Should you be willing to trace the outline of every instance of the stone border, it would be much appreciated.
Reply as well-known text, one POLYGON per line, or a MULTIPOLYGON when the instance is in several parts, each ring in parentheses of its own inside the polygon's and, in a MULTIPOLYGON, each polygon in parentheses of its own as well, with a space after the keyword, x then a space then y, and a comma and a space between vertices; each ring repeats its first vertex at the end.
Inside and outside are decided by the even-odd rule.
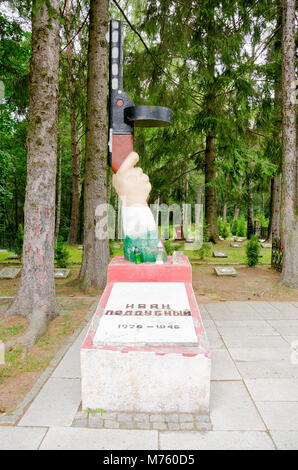
MULTIPOLYGON (((59 350, 55 356, 51 361, 49 365, 41 375, 37 381, 26 395, 20 405, 18 405, 15 411, 8 415, 0 415, 0 424, 15 424, 22 416, 27 406, 31 403, 47 380, 51 375, 70 347, 74 342, 83 330, 86 325, 91 319, 94 314, 99 300, 98 299, 93 302, 86 315, 83 323, 68 339, 65 345, 59 350)), ((79 297, 81 299, 87 297, 79 297)), ((3 297, 0 297, 0 301, 3 297)), ((8 297, 4 297, 7 299, 8 297)), ((65 298, 69 297, 62 297, 65 298)))
POLYGON ((71 425, 73 427, 111 429, 128 429, 147 430, 170 431, 210 431, 212 427, 209 415, 197 415, 190 413, 131 413, 123 411, 111 412, 95 412, 81 411, 81 404, 71 425))

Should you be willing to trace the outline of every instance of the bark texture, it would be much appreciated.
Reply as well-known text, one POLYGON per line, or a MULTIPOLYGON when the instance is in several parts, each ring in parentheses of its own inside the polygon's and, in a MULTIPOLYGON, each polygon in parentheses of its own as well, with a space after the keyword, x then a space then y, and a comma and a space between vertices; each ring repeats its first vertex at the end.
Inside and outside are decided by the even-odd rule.
POLYGON ((106 165, 107 143, 107 81, 108 59, 108 45, 106 39, 106 35, 108 28, 108 0, 90 0, 90 17, 88 59, 87 104, 86 131, 86 166, 84 184, 84 248, 80 279, 82 285, 85 290, 92 286, 100 288, 104 288, 106 281, 107 268, 109 260, 109 251, 108 236, 104 239, 97 239, 96 234, 96 207, 106 203, 106 165))
POLYGON ((283 145, 282 180, 282 204, 281 208, 282 226, 282 238, 284 250, 283 265, 281 276, 281 281, 286 285, 292 287, 298 287, 298 222, 295 213, 296 189, 296 173, 297 169, 296 154, 296 116, 295 75, 295 0, 283 0, 283 21, 282 44, 282 123, 283 145))
POLYGON ((206 222, 208 229, 209 236, 209 240, 215 243, 217 242, 219 237, 218 233, 217 212, 216 194, 215 181, 216 178, 215 149, 216 140, 215 135, 209 134, 206 138, 205 166, 205 208, 206 222))
POLYGON ((268 231, 268 240, 272 240, 272 232, 278 235, 280 231, 279 227, 280 211, 280 176, 277 176, 271 179, 271 185, 270 208, 270 217, 268 231))
POLYGON ((62 181, 62 152, 60 139, 58 139, 58 162, 57 181, 57 185, 56 183, 57 191, 57 204, 56 215, 55 236, 55 243, 57 243, 59 235, 60 224, 61 214, 61 203, 62 181))
POLYGON ((71 145, 72 167, 72 179, 71 214, 70 233, 69 231, 68 243, 71 245, 77 244, 77 240, 79 217, 79 207, 81 187, 80 174, 81 169, 80 166, 80 160, 77 141, 77 122, 75 108, 75 83, 73 74, 72 44, 70 30, 71 26, 70 17, 70 0, 65 0, 65 27, 67 46, 68 82, 69 88, 70 121, 71 133, 71 145))
POLYGON ((48 322, 54 318, 60 311, 56 302, 54 276, 54 239, 55 217, 55 189, 57 150, 58 79, 59 51, 59 0, 50 0, 42 4, 33 1, 34 13, 32 20, 32 51, 30 69, 31 75, 28 130, 27 135, 27 181, 24 211, 24 229, 23 262, 20 286, 16 298, 3 316, 18 314, 27 318, 29 322, 28 328, 23 336, 6 344, 7 348, 16 343, 23 343, 26 347, 30 346, 46 331, 48 322), (54 10, 57 14, 55 18, 54 10))

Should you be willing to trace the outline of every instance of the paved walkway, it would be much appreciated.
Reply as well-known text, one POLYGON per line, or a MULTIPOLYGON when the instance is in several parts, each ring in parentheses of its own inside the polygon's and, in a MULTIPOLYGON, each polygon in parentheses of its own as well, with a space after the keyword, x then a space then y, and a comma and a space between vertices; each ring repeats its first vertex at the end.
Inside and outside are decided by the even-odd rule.
POLYGON ((80 377, 79 350, 86 332, 86 328, 74 342, 64 356, 16 426, 4 425, 0 426, 0 449, 53 449, 102 450, 142 449, 146 450, 245 449, 298 449, 298 302, 269 303, 261 302, 236 302, 214 303, 199 306, 210 343, 212 352, 211 413, 212 430, 203 432, 189 431, 176 431, 101 429, 71 426, 80 404, 80 377))

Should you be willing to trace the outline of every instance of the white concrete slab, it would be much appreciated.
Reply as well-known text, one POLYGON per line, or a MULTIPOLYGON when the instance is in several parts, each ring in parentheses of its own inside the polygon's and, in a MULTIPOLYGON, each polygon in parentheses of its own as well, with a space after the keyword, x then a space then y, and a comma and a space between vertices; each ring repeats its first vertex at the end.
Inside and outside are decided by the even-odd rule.
POLYGON ((268 349, 268 348, 277 350, 280 349, 286 349, 289 343, 279 336, 265 336, 247 335, 244 331, 243 334, 238 336, 231 334, 221 334, 228 349, 246 348, 251 349, 268 349))
POLYGON ((274 307, 275 306, 271 303, 264 301, 249 301, 249 305, 256 311, 259 313, 264 314, 262 313, 278 312, 278 309, 274 307))
POLYGON ((88 329, 87 325, 83 330, 70 348, 65 355, 55 370, 52 375, 52 377, 59 378, 80 378, 81 374, 80 361, 80 349, 83 341, 86 335, 88 329))
MULTIPOLYGON (((270 337, 266 337, 265 343, 259 345, 259 347, 240 347, 236 348, 232 347, 227 347, 234 361, 243 361, 252 362, 256 363, 256 367, 260 362, 273 361, 284 361, 285 363, 290 362, 290 357, 292 350, 289 344, 284 348, 280 347, 277 348, 271 345, 271 347, 267 347, 267 341, 270 337)), ((278 337, 273 337, 274 338, 280 338, 278 337)))
POLYGON ((46 383, 25 414, 19 423, 19 426, 70 426, 80 403, 81 399, 80 379, 56 378, 50 378, 46 383))
POLYGON ((157 345, 196 346, 198 342, 194 327, 194 323, 191 315, 187 292, 184 283, 178 282, 139 282, 129 283, 121 282, 114 284, 93 340, 95 346, 152 346, 157 345))
POLYGON ((277 448, 277 449, 282 450, 298 450, 298 431, 271 431, 271 435, 274 441, 277 448))
POLYGON ((211 381, 211 393, 210 414, 213 430, 224 430, 228 431, 261 430, 265 430, 265 427, 243 383, 239 381, 231 382, 233 381, 211 381))
POLYGON ((236 337, 241 338, 261 336, 279 336, 279 333, 273 329, 269 324, 261 326, 257 326, 251 325, 253 326, 239 327, 233 327, 217 326, 218 330, 223 337, 232 338, 236 337))
POLYGON ((279 430, 294 431, 298 431, 298 402, 280 402, 256 402, 256 405, 259 411, 269 430, 279 430))
POLYGON ((220 431, 198 432, 179 432, 164 432, 160 434, 160 449, 163 450, 274 450, 274 445, 268 434, 266 432, 256 431, 220 431))
POLYGON ((152 431, 130 430, 98 429, 76 428, 52 427, 49 431, 41 446, 41 450, 158 450, 158 432, 153 430, 152 431))
POLYGON ((206 304, 206 308, 213 320, 217 321, 234 320, 247 320, 245 321, 254 320, 261 320, 260 315, 245 302, 224 302, 226 303, 221 303, 213 304, 215 303, 206 304))
POLYGON ((191 356, 180 354, 170 354, 158 355, 153 352, 143 351, 130 351, 126 353, 110 350, 81 348, 82 389, 82 403, 83 409, 90 409, 102 408, 113 411, 155 413, 173 413, 177 412, 186 413, 209 414, 211 359, 202 353, 191 356))
POLYGON ((211 374, 211 380, 241 380, 241 377, 238 371, 227 350, 221 349, 217 349, 212 351, 211 374))
POLYGON ((218 349, 226 349, 224 344, 220 335, 216 329, 212 327, 208 327, 204 330, 206 330, 206 334, 209 342, 210 347, 212 351, 218 349))
POLYGON ((280 310, 283 314, 288 314, 292 313, 295 318, 298 319, 298 311, 297 307, 293 305, 289 302, 271 302, 271 306, 272 304, 276 309, 280 310))
POLYGON ((257 379, 246 379, 245 382, 250 394, 255 401, 298 401, 298 379, 294 379, 282 378, 270 379, 261 378, 257 379))
POLYGON ((252 306, 259 314, 262 319, 267 320, 285 320, 298 319, 298 309, 289 302, 271 302, 273 303, 265 302, 251 302, 252 306))
POLYGON ((271 378, 298 378, 298 364, 296 365, 291 364, 289 356, 287 359, 281 360, 266 360, 268 361, 257 360, 249 362, 241 361, 234 361, 242 377, 246 379, 251 379, 258 378, 262 379, 271 378))
POLYGON ((289 336, 298 335, 298 318, 297 320, 293 320, 287 319, 289 320, 268 320, 268 322, 280 335, 285 336, 289 336))
POLYGON ((47 431, 47 428, 37 427, 26 427, 4 426, 0 426, 0 450, 37 450, 39 446, 47 431))
POLYGON ((99 323, 98 328, 93 339, 94 346, 147 346, 162 345, 166 346, 170 345, 181 346, 198 346, 198 341, 194 326, 192 316, 184 317, 151 316, 141 318, 137 316, 111 316, 104 314, 99 323))
POLYGON ((269 327, 271 331, 274 331, 272 327, 271 328, 267 321, 263 320, 247 320, 249 321, 243 320, 218 320, 214 322, 219 331, 221 327, 230 328, 246 328, 251 329, 251 328, 255 329, 259 328, 261 329, 269 327))

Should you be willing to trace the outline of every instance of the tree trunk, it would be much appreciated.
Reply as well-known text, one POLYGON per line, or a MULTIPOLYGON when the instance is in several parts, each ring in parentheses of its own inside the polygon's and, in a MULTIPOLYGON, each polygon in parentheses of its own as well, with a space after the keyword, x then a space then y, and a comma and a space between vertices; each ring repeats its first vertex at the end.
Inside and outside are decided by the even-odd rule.
POLYGON ((268 240, 272 240, 272 232, 278 235, 280 231, 279 227, 280 205, 280 176, 277 176, 271 179, 271 185, 270 208, 270 217, 268 231, 268 240))
POLYGON ((13 156, 14 170, 14 174, 15 198, 15 225, 16 233, 18 230, 18 192, 17 183, 16 164, 16 158, 17 157, 13 156))
POLYGON ((108 0, 90 0, 90 16, 88 60, 87 103, 86 130, 86 166, 84 184, 84 248, 80 279, 82 286, 86 290, 91 286, 104 288, 106 281, 107 268, 109 260, 108 230, 105 238, 97 239, 96 234, 96 208, 106 203, 106 164, 107 142, 107 84, 108 50, 106 38, 108 27, 108 0))
POLYGON ((60 139, 58 137, 58 164, 57 187, 57 206, 56 215, 55 236, 55 243, 57 243, 59 234, 60 223, 61 211, 61 200, 62 178, 62 152, 60 139))
POLYGON ((27 318, 29 322, 28 328, 23 336, 7 343, 5 347, 10 347, 16 343, 21 343, 28 347, 32 345, 46 331, 48 322, 54 318, 60 311, 56 301, 54 277, 54 239, 55 217, 55 188, 57 153, 58 78, 59 54, 59 0, 48 0, 47 4, 33 1, 32 26, 32 51, 30 69, 31 74, 28 131, 27 130, 27 181, 24 211, 24 229, 23 262, 20 286, 16 297, 4 316, 18 314, 27 318))
POLYGON ((215 182, 216 176, 215 153, 215 147, 216 139, 214 135, 210 134, 206 138, 205 166, 205 211, 208 234, 209 241, 216 243, 218 239, 218 229, 217 214, 216 193, 215 182))
POLYGON ((69 89, 70 118, 71 130, 71 143, 72 165, 72 179, 71 214, 71 221, 68 242, 71 246, 77 243, 77 239, 79 218, 80 186, 81 188, 80 175, 80 158, 77 143, 77 126, 75 108, 75 87, 73 74, 72 53, 72 45, 70 31, 70 0, 65 0, 65 26, 67 46, 68 81, 69 89))
POLYGON ((247 238, 250 239, 254 232, 254 209, 252 205, 251 204, 248 206, 247 213, 247 238))
MULTIPOLYGON (((217 213, 216 188, 215 186, 216 176, 216 138, 215 129, 208 129, 206 138, 205 161, 205 214, 209 241, 215 243, 219 240, 217 213)), ((210 11, 210 15, 207 27, 207 39, 208 61, 207 66, 210 83, 207 99, 207 112, 209 117, 215 117, 216 113, 216 91, 214 88, 215 66, 215 48, 213 36, 214 36, 214 11, 210 11)))
POLYGON ((196 204, 202 204, 203 192, 203 183, 199 183, 198 186, 196 193, 196 204))
POLYGON ((281 282, 286 285, 292 287, 298 287, 298 221, 295 215, 296 187, 296 173, 297 169, 296 154, 296 115, 295 74, 295 0, 283 0, 283 20, 282 43, 282 129, 283 151, 282 174, 282 200, 281 211, 283 252, 283 266, 281 276, 281 282))
POLYGON ((226 225, 227 221, 227 205, 228 204, 224 203, 223 210, 223 224, 226 225))
POLYGON ((239 207, 237 206, 234 207, 233 221, 235 221, 239 216, 239 207))
POLYGON ((261 198, 261 202, 262 200, 261 207, 261 212, 264 218, 265 212, 265 195, 262 191, 261 198))

